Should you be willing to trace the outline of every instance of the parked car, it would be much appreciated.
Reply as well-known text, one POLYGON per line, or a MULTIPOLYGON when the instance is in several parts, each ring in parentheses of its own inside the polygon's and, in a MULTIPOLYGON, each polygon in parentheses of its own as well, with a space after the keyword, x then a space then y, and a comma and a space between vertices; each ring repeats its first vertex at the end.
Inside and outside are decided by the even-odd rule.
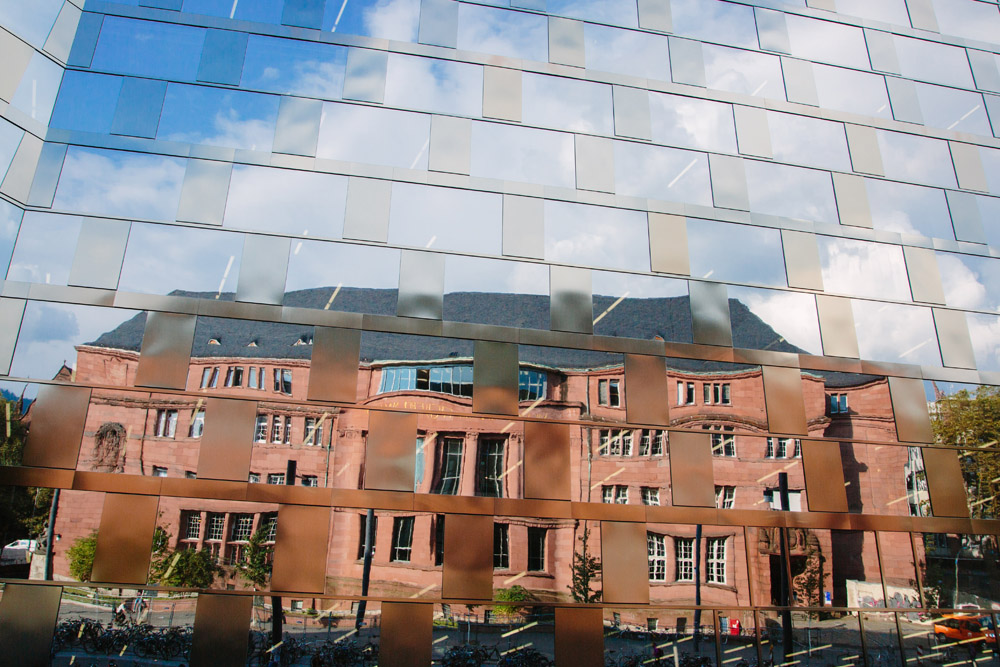
POLYGON ((934 634, 939 644, 959 642, 970 640, 980 640, 991 643, 996 644, 996 635, 992 615, 973 615, 947 614, 934 621, 934 634))
POLYGON ((37 540, 19 539, 4 546, 0 554, 0 563, 5 565, 26 563, 30 561, 31 552, 37 548, 37 540))

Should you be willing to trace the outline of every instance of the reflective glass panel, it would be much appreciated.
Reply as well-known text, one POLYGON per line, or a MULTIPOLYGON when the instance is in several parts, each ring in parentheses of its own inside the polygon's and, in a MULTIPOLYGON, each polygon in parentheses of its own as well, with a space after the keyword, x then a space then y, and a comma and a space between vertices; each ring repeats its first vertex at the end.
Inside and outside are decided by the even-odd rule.
POLYGON ((991 246, 1000 246, 1000 208, 1000 198, 978 196, 976 199, 981 215, 986 238, 988 242, 991 246))
POLYGON ((638 28, 638 19, 635 3, 628 0, 605 0, 600 3, 595 3, 577 0, 548 0, 543 6, 549 14, 574 18, 584 21, 590 21, 620 26, 628 28, 638 28))
POLYGON ((0 204, 0 268, 5 276, 6 275, 11 255, 18 233, 20 223, 23 216, 21 209, 3 200, 0 204))
POLYGON ((633 338, 648 340, 659 338, 667 341, 692 342, 692 329, 687 284, 685 280, 600 271, 595 271, 591 273, 594 313, 594 334, 599 335, 633 338))
POLYGON ((842 124, 790 114, 768 112, 767 119, 774 160, 839 171, 851 171, 851 164, 844 128, 842 124))
POLYGON ((911 26, 905 0, 883 0, 877 3, 873 3, 866 0, 837 0, 836 4, 838 13, 856 17, 874 20, 906 27, 911 26))
POLYGON ((390 243, 417 247, 487 254, 501 254, 502 236, 502 196, 498 194, 394 182, 392 189, 388 239, 390 243))
POLYGON ((185 168, 185 160, 163 156, 104 150, 69 146, 54 199, 54 207, 81 212, 140 219, 173 220, 177 210, 185 168))
MULTIPOLYGON (((918 564, 924 585, 923 589, 926 605, 956 608, 962 607, 992 609, 998 597, 991 576, 986 573, 993 567, 996 556, 996 538, 992 535, 959 534, 949 533, 923 533, 916 535, 918 564)), ((944 628, 938 628, 938 634, 945 634, 942 648, 956 650, 952 645, 967 656, 969 650, 963 645, 959 646, 956 640, 960 641, 955 632, 939 632, 944 628)))
POLYGON ((182 228, 148 224, 132 224, 119 283, 120 290, 159 294, 168 294, 176 292, 194 292, 196 296, 226 300, 233 300, 239 273, 244 238, 242 234, 192 228, 182 228))
POLYGON ((612 135, 614 131, 614 123, 612 107, 612 86, 572 79, 539 75, 526 72, 522 75, 523 97, 523 123, 578 132, 612 135))
POLYGON ((396 300, 399 278, 399 251, 394 249, 303 240, 293 242, 290 250, 283 305, 287 306, 389 315, 396 314, 396 300))
POLYGON ((923 365, 941 366, 936 331, 931 310, 923 307, 854 300, 852 304, 860 354, 863 359, 923 365))
POLYGON ((975 89, 966 53, 963 48, 895 35, 891 38, 895 47, 902 76, 918 80, 975 89))
POLYGON ((746 48, 757 48, 757 38, 754 17, 752 8, 717 0, 670 0, 673 33, 680 36, 746 48))
POLYGON ((715 281, 738 282, 784 287, 786 284, 780 230, 689 218, 687 228, 691 276, 715 281))
POLYGON ((266 23, 277 25, 281 23, 282 5, 264 0, 241 0, 235 3, 231 3, 227 0, 183 0, 182 11, 188 13, 194 13, 233 19, 266 23))
POLYGON ((620 141, 616 141, 614 158, 616 194, 642 197, 710 206, 712 201, 707 156, 700 153, 620 141))
POLYGON ((727 290, 734 347, 822 355, 822 348, 814 296, 808 294, 728 285, 727 290))
POLYGON ((104 21, 92 62, 93 69, 140 76, 193 82, 197 75, 204 38, 204 29, 169 23, 136 20, 107 16, 104 21))
POLYGON ((879 130, 877 134, 878 143, 886 176, 894 179, 923 184, 954 188, 956 185, 955 176, 948 144, 944 141, 919 136, 879 130))
POLYGON ((937 256, 946 302, 949 306, 971 310, 1000 311, 1000 259, 953 253, 938 252, 937 256))
POLYGON ((546 62, 548 58, 548 22, 546 16, 460 3, 458 14, 458 48, 514 58, 546 62))
POLYGON ((554 262, 586 265, 596 267, 648 271, 650 267, 648 233, 646 214, 641 212, 568 203, 547 200, 544 205, 545 225, 545 259, 554 262))
POLYGON ((262 231, 339 238, 342 233, 348 179, 344 176, 244 165, 234 165, 223 225, 230 227, 262 231))
POLYGON ((523 181, 571 188, 575 187, 575 151, 573 135, 537 129, 479 122, 473 122, 472 127, 472 142, 471 175, 504 180, 523 181))
POLYGON ((819 104, 824 108, 882 118, 892 118, 892 114, 884 77, 878 75, 836 67, 816 64, 812 66, 819 104))
POLYGON ((831 176, 826 172, 758 161, 745 160, 748 193, 751 210, 755 212, 814 221, 836 222, 838 218, 831 176))
POLYGON ((54 215, 28 211, 24 217, 17 238, 7 275, 8 280, 65 285, 69 278, 81 225, 81 219, 77 217, 54 215))
POLYGON ((482 66, 395 54, 389 54, 386 78, 385 103, 392 106, 473 117, 480 117, 482 113, 483 83, 483 71, 482 66))
POLYGON ((21 129, 5 120, 0 120, 0 181, 1 183, 14 156, 22 138, 24 133, 21 129))
POLYGON ((71 70, 65 73, 50 123, 50 127, 106 134, 110 131, 122 82, 120 77, 106 76, 71 70))
POLYGON ((38 49, 42 48, 51 29, 63 5, 62 0, 42 0, 38 2, 29 4, 14 0, 1 0, 0 5, 0 13, 3 17, 3 26, 11 32, 38 49))
POLYGON ((48 124, 63 73, 62 67, 39 53, 34 53, 11 101, 11 105, 42 124, 48 124))
POLYGON ((761 53, 705 44, 703 48, 706 82, 709 88, 772 99, 785 100, 784 84, 779 57, 761 53))
POLYGON ((877 229, 896 232, 901 234, 950 239, 954 237, 947 202, 942 190, 882 180, 866 179, 865 184, 873 225, 877 229))
POLYGON ((990 42, 994 44, 1000 43, 1000 12, 996 11, 991 5, 969 0, 932 0, 938 24, 943 34, 953 35, 969 39, 990 42))
POLYGON ((322 25, 324 31, 361 35, 407 42, 417 42, 420 7, 420 0, 396 0, 392 2, 327 2, 322 25))
POLYGON ((915 86, 924 123, 931 127, 970 133, 988 137, 994 136, 981 94, 917 82, 915 86))
POLYGON ((825 291, 863 297, 886 298, 910 301, 910 288, 901 246, 823 236, 816 236, 825 291))
POLYGON ((654 142, 674 146, 726 153, 737 153, 737 148, 733 111, 731 105, 715 102, 654 92, 649 92, 652 138, 654 142))
POLYGON ((157 134, 158 139, 270 152, 277 118, 279 98, 275 96, 169 83, 167 89, 157 134))
POLYGON ((426 169, 430 127, 430 119, 427 115, 364 106, 332 103, 324 104, 316 157, 413 169, 426 169))
POLYGON ((546 265, 449 255, 445 262, 443 316, 445 320, 532 328, 545 330, 549 329, 549 271, 546 265))
POLYGON ((341 99, 347 54, 346 47, 291 40, 258 35, 249 35, 241 80, 241 87, 285 94, 294 94, 325 99, 341 99))
POLYGON ((970 313, 966 315, 978 370, 1000 371, 1000 317, 989 315, 970 313))
POLYGON ((667 37, 588 23, 584 25, 585 68, 664 81, 670 81, 670 67, 667 37))
POLYGON ((823 21, 786 13, 785 18, 792 55, 803 59, 861 69, 869 69, 869 64, 865 39, 861 28, 840 24, 830 21, 823 21))

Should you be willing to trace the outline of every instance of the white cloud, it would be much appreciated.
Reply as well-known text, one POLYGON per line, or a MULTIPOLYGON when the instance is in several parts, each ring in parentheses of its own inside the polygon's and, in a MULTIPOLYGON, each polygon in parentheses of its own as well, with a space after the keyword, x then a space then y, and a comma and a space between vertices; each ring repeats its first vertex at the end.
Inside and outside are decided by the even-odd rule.
POLYGON ((910 300, 909 284, 901 246, 821 236, 817 237, 824 288, 830 292, 858 296, 904 300, 910 300))

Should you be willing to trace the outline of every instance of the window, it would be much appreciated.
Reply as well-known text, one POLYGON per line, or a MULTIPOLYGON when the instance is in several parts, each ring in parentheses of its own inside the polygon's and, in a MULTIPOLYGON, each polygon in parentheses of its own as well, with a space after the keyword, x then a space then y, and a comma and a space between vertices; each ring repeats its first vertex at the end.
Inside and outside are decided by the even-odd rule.
POLYGON ((599 454, 606 456, 631 456, 633 451, 632 446, 632 431, 612 430, 599 430, 599 454))
POLYGON ((301 485, 307 487, 318 487, 318 477, 314 475, 301 475, 301 485))
POLYGON ((272 416, 272 425, 271 442, 273 443, 280 444, 286 442, 286 431, 285 426, 287 421, 290 421, 290 418, 277 415, 272 416))
POLYGON ((626 431, 621 433, 622 451, 622 456, 632 456, 633 450, 633 435, 631 431, 626 431))
POLYGON ((188 437, 193 438, 199 438, 203 436, 204 427, 205 409, 197 409, 192 412, 192 418, 188 433, 188 437))
POLYGON ((265 541, 270 542, 274 542, 276 538, 277 526, 277 514, 266 514, 261 516, 261 529, 264 533, 265 541))
POLYGON ((157 477, 168 477, 168 470, 166 467, 158 466, 153 465, 152 468, 152 476, 157 477))
POLYGON ((546 395, 546 373, 540 371, 520 369, 519 374, 519 400, 524 401, 532 401, 543 399, 546 395))
POLYGON ((292 392, 292 373, 290 369, 273 368, 273 385, 274 391, 290 395, 292 392))
POLYGON ((197 479, 197 473, 194 471, 187 470, 189 471, 185 471, 184 476, 187 479, 197 479))
POLYGON ((226 387, 241 387, 243 382, 243 375, 244 369, 240 366, 232 367, 232 366, 227 369, 225 384, 226 387))
POLYGON ((602 502, 609 504, 628 504, 628 485, 607 485, 602 487, 602 502))
MULTIPOLYGON (((251 389, 257 389, 261 388, 263 383, 258 380, 258 367, 250 367, 249 369, 247 386, 251 389)), ((261 376, 263 376, 263 369, 261 369, 261 376)))
POLYGON ((726 584, 726 544, 727 538, 723 537, 707 538, 706 583, 726 584))
POLYGON ((212 513, 208 515, 208 531, 206 537, 207 540, 220 541, 224 539, 225 515, 216 513, 212 513))
POLYGON ((545 552, 547 529, 539 527, 527 527, 528 539, 528 548, 527 571, 545 571, 545 552))
POLYGON ((248 476, 248 483, 260 483, 260 477, 259 473, 250 472, 248 476))
MULTIPOLYGON (((357 554, 357 559, 360 560, 364 558, 367 524, 367 514, 361 514, 360 517, 359 540, 357 554)), ((374 555, 375 548, 378 522, 378 517, 376 514, 373 518, 372 551, 374 555)))
POLYGON ((285 485, 285 473, 271 473, 267 475, 267 484, 276 485, 285 485))
POLYGON ((649 581, 666 581, 666 557, 665 536, 653 533, 647 533, 647 548, 649 567, 649 581))
POLYGON ((494 569, 509 569, 509 533, 507 524, 498 523, 494 523, 493 548, 493 565, 494 569))
POLYGON ((443 565, 444 553, 444 545, 445 515, 439 514, 435 516, 434 535, 434 563, 437 567, 443 565))
POLYGON ((489 438, 480 441, 477 468, 476 492, 478 496, 495 497, 502 497, 502 482, 504 474, 503 467, 505 441, 503 439, 489 438))
POLYGON ((642 504, 647 505, 656 506, 660 505, 659 493, 659 489, 654 487, 642 487, 641 490, 642 504))
POLYGON ((648 456, 650 453, 651 431, 647 430, 641 431, 639 451, 639 456, 648 456))
POLYGON ((390 561, 399 562, 407 562, 411 561, 412 542, 414 523, 414 516, 396 517, 393 520, 393 531, 390 561))
POLYGON ((716 506, 720 509, 730 509, 734 507, 735 490, 735 486, 715 486, 716 502, 716 506))
POLYGON ((785 438, 773 438, 769 437, 767 440, 766 458, 801 458, 801 442, 799 439, 785 438))
POLYGON ((318 419, 314 417, 305 417, 305 434, 304 445, 322 445, 323 429, 323 419, 318 419))
POLYGON ((642 430, 640 438, 639 456, 648 456, 650 455, 659 456, 663 455, 663 432, 656 430, 642 430))
POLYGON ((694 581, 694 538, 674 538, 676 568, 675 581, 694 581))
POLYGON ((154 435, 158 437, 174 438, 176 433, 178 411, 170 409, 158 409, 156 413, 154 429, 154 435))
POLYGON ((736 457, 734 427, 717 425, 713 426, 707 425, 703 427, 707 430, 718 431, 711 434, 711 440, 712 452, 714 456, 736 457))
POLYGON ((703 383, 703 399, 705 404, 731 405, 731 392, 729 383, 703 383))
POLYGON ((247 514, 239 514, 233 515, 232 522, 232 541, 248 541, 253 532, 253 515, 247 514))
POLYGON ((666 436, 665 431, 653 431, 651 455, 656 456, 662 456, 664 453, 664 440, 666 436))
POLYGON ((695 404, 695 383, 691 382, 686 382, 688 383, 677 381, 677 405, 690 405, 695 404))
MULTIPOLYGON (((764 490, 764 498, 773 510, 781 510, 781 502, 779 489, 773 488, 764 490)), ((801 490, 789 490, 789 511, 801 511, 801 490)))
POLYGON ((196 540, 200 538, 201 532, 201 514, 198 512, 192 512, 187 515, 184 532, 184 539, 191 540, 196 540))
POLYGON ((205 367, 203 371, 200 388, 217 388, 219 372, 219 367, 205 367))
POLYGON ((849 414, 848 401, 848 397, 846 393, 842 394, 832 394, 828 395, 829 414, 833 415, 838 414, 849 414))
POLYGON ((616 379, 602 379, 598 381, 598 403, 603 406, 620 407, 620 380, 616 379))
POLYGON ((467 397, 472 397, 473 379, 473 365, 440 365, 438 366, 407 366, 387 367, 383 369, 380 384, 379 393, 399 391, 427 391, 467 397))
POLYGON ((463 450, 463 443, 461 438, 455 437, 445 437, 439 450, 440 468, 440 475, 434 492, 439 494, 454 495, 458 493, 460 480, 463 450))
POLYGON ((267 441, 268 425, 268 416, 263 414, 258 414, 256 418, 255 432, 254 441, 258 443, 263 443, 267 441))

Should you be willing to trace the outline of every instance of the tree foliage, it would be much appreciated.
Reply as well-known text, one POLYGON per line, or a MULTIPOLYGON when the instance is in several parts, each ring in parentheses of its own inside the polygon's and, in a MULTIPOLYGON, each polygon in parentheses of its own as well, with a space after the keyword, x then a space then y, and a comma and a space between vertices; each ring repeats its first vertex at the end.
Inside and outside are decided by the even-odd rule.
POLYGON ((79 538, 71 545, 67 551, 67 556, 69 560, 69 567, 71 575, 79 581, 84 582, 90 581, 96 549, 97 541, 97 532, 92 532, 89 536, 79 538))
POLYGON ((189 549, 173 550, 169 549, 170 535, 163 527, 157 526, 153 537, 153 554, 150 580, 161 585, 180 587, 208 588, 222 571, 215 557, 210 551, 189 549))
MULTIPOLYGON (((530 593, 523 587, 516 584, 509 588, 500 588, 495 591, 495 600, 509 602, 522 602, 529 601, 531 597, 530 593)), ((516 616, 522 611, 522 607, 514 605, 496 605, 494 608, 494 613, 499 616, 510 618, 516 616)))
POLYGON ((270 527, 265 521, 251 536, 244 551, 244 559, 236 566, 239 573, 258 590, 267 587, 271 572, 271 557, 273 550, 273 545, 267 543, 270 531, 270 527))
POLYGON ((572 584, 568 587, 575 602, 594 603, 601 601, 602 590, 591 591, 594 582, 599 578, 601 571, 601 561, 590 553, 588 546, 590 534, 589 528, 585 528, 579 539, 581 546, 580 550, 574 552, 572 566, 572 584))

